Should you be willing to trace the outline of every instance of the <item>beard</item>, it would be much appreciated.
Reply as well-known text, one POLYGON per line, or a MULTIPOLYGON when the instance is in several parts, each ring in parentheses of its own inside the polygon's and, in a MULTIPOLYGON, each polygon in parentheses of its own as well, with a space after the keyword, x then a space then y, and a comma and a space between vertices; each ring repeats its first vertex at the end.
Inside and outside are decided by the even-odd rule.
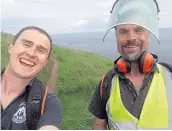
POLYGON ((122 54, 121 54, 124 59, 128 61, 137 61, 140 57, 142 53, 142 47, 143 43, 139 41, 134 40, 136 41, 127 41, 126 43, 122 44, 122 54), (135 51, 131 51, 125 52, 125 49, 128 47, 134 47, 139 48, 135 51))
POLYGON ((122 55, 123 58, 128 61, 137 61, 140 57, 142 53, 141 52, 139 53, 134 53, 126 54, 122 55))

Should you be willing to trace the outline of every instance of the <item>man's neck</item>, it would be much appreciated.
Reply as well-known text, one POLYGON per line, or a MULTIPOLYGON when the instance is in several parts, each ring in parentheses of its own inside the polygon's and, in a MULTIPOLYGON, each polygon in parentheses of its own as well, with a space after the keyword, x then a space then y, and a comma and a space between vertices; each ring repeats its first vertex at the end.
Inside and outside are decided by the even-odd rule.
POLYGON ((144 79, 146 75, 147 74, 141 73, 140 74, 139 67, 139 63, 137 62, 133 62, 129 64, 131 64, 131 72, 126 74, 125 73, 125 77, 129 79, 133 84, 135 88, 140 89, 142 87, 144 79))
POLYGON ((145 76, 146 74, 141 73, 139 70, 139 62, 135 61, 137 62, 132 62, 130 63, 131 67, 131 69, 130 73, 125 74, 126 77, 128 78, 132 77, 130 78, 136 78, 141 76, 145 76))
POLYGON ((131 62, 131 72, 129 73, 132 77, 133 75, 136 76, 141 74, 139 70, 139 63, 137 62, 131 62))
POLYGON ((32 78, 28 79, 25 79, 17 77, 10 69, 8 66, 7 67, 4 72, 3 75, 3 77, 1 81, 1 93, 3 93, 7 95, 14 94, 19 94, 24 91, 24 90, 26 86, 29 82, 31 79, 32 78))

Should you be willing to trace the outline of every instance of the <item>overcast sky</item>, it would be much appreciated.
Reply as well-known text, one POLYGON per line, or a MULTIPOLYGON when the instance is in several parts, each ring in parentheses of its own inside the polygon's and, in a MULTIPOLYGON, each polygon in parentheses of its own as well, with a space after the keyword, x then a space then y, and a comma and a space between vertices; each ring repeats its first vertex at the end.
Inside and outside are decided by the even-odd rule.
MULTIPOLYGON (((115 0, 0 0, 1 4, 1 30, 15 34, 18 31, 22 28, 26 26, 32 25, 40 27, 46 30, 48 33, 53 34, 65 33, 78 32, 101 31, 99 30, 105 31, 110 14, 110 10, 115 0)), ((170 7, 172 4, 172 0, 157 0, 159 4, 161 12, 159 16, 160 18, 159 24, 161 28, 165 28, 172 27, 172 8, 170 7)))

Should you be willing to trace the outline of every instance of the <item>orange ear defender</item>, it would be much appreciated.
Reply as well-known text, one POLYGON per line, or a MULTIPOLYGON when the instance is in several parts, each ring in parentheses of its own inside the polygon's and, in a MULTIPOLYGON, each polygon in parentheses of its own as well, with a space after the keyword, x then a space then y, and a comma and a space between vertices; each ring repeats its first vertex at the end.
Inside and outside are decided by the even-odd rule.
POLYGON ((117 68, 119 72, 123 73, 127 73, 131 71, 130 63, 122 58, 123 57, 119 57, 114 63, 116 68, 117 68))
MULTIPOLYGON (((142 73, 147 73, 151 71, 153 66, 155 62, 156 59, 157 61, 157 56, 146 51, 144 51, 141 55, 140 59, 139 60, 139 71, 142 73)), ((131 71, 131 67, 129 62, 125 60, 120 56, 114 63, 115 66, 119 72, 124 73, 129 73, 131 71)))

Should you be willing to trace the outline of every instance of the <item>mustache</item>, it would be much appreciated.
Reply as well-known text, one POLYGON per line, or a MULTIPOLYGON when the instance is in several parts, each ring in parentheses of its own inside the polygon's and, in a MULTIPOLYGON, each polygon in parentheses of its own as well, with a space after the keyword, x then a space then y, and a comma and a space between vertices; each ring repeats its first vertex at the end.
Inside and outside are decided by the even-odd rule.
POLYGON ((127 41, 127 42, 122 44, 122 47, 131 46, 138 46, 144 44, 142 42, 138 41, 127 41))

